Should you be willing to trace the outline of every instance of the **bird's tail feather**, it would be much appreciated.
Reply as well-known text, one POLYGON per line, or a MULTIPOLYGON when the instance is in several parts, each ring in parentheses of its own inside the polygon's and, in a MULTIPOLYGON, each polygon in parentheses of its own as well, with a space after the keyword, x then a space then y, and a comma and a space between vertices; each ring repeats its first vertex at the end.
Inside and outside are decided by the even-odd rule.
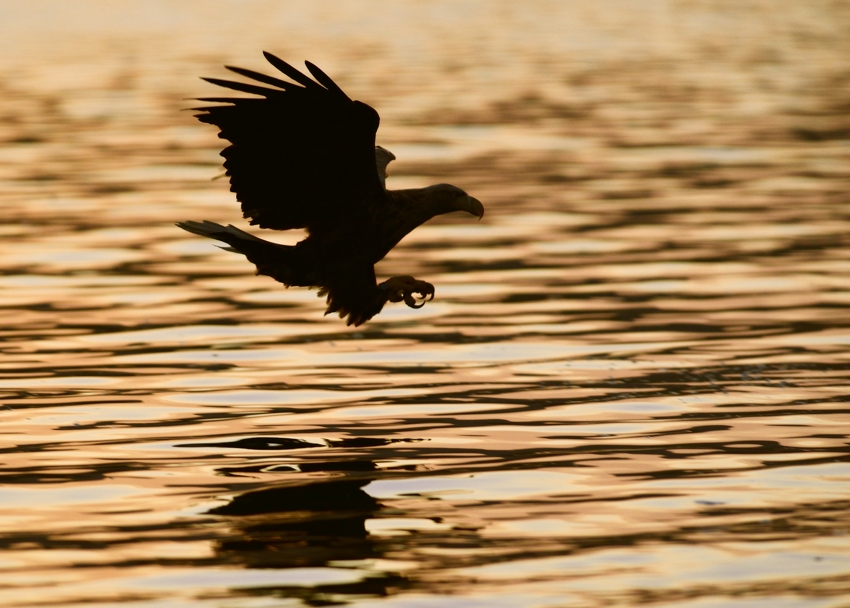
MULTIPOLYGON (((205 220, 198 222, 189 220, 184 222, 176 222, 177 226, 189 232, 216 240, 229 243, 233 237, 243 240, 266 242, 258 238, 231 225, 223 226, 217 223, 205 220), (225 237, 230 234, 230 238, 225 237)), ((230 247, 223 249, 231 250, 234 248, 230 247)))
POLYGON ((176 222, 177 226, 191 233, 220 241, 228 245, 223 250, 245 255, 257 268, 257 273, 267 275, 272 277, 288 286, 293 284, 294 276, 294 264, 293 253, 294 247, 272 243, 252 235, 231 225, 225 226, 205 220, 201 222, 192 221, 176 222))

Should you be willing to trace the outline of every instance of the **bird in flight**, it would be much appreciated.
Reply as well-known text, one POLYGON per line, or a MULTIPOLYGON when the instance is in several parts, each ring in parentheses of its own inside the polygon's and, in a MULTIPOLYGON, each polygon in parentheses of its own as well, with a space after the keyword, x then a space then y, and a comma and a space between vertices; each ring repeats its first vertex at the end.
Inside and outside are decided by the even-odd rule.
POLYGON ((412 230, 437 215, 461 210, 481 218, 484 212, 481 202, 449 183, 394 191, 385 188, 386 167, 396 156, 375 143, 380 117, 372 107, 348 97, 324 72, 310 62, 304 62, 313 79, 270 53, 263 53, 268 61, 292 82, 242 68, 226 66, 231 71, 254 81, 250 84, 206 77, 207 82, 256 97, 200 97, 200 101, 221 104, 195 108, 199 121, 219 127, 219 137, 231 143, 221 152, 232 189, 251 225, 278 230, 305 228, 309 236, 292 247, 263 240, 230 225, 190 221, 176 223, 184 230, 227 243, 226 250, 245 255, 257 268, 257 274, 267 275, 287 286, 317 287, 320 296, 327 295, 327 313, 338 313, 350 325, 358 326, 379 313, 387 302, 403 302, 416 309, 434 297, 434 286, 411 276, 396 276, 377 284, 374 266, 412 230))

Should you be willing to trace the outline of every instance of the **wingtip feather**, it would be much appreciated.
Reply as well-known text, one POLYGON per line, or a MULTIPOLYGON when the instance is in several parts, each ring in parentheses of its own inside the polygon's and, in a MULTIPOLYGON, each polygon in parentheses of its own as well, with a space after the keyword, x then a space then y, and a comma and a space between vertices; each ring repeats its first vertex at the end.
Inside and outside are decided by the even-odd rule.
POLYGON ((351 100, 334 81, 324 72, 310 61, 305 61, 305 64, 308 70, 318 82, 330 91, 334 92, 349 100, 351 100))
POLYGON ((311 88, 315 88, 319 86, 317 83, 289 64, 276 56, 266 51, 263 51, 264 57, 276 68, 284 74, 305 87, 311 88))
POLYGON ((277 90, 259 86, 216 78, 202 77, 202 79, 212 84, 226 88, 238 91, 262 96, 267 98, 277 96, 284 92, 277 90))
POLYGON ((224 67, 229 70, 242 76, 253 79, 266 84, 277 87, 284 90, 301 89, 302 87, 293 83, 287 82, 277 78, 251 70, 246 69, 233 66, 225 65, 224 67))

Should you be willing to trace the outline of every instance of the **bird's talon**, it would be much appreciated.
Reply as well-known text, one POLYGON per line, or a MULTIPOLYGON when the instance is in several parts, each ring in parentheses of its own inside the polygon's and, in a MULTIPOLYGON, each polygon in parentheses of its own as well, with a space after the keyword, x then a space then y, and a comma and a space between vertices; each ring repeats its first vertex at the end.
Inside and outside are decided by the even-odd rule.
POLYGON ((418 304, 414 298, 411 293, 407 293, 404 298, 405 303, 408 307, 416 309, 420 308, 424 306, 425 302, 424 300, 418 304))
POLYGON ((391 302, 399 302, 403 301, 409 307, 417 309, 423 307, 427 301, 433 300, 435 291, 433 285, 424 281, 420 281, 408 276, 403 277, 394 277, 379 285, 379 289, 384 290, 391 289, 391 295, 386 299, 391 302))

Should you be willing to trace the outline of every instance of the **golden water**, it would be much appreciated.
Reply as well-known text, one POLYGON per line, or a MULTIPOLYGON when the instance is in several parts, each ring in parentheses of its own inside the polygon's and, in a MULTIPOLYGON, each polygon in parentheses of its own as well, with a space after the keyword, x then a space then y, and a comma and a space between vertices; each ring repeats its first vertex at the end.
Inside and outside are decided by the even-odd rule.
POLYGON ((850 602, 850 387, 850 6, 845 2, 554 1, 306 2, 30 0, 0 3, 0 206, 0 425, 0 603, 5 606, 255 607, 353 604, 359 607, 840 607, 850 602), (298 64, 308 58, 383 115, 379 141, 398 156, 387 185, 402 189, 446 180, 486 203, 483 221, 448 215, 414 232, 378 267, 380 278, 407 273, 435 283, 437 298, 418 311, 395 305, 357 330, 327 316, 314 292, 284 289, 235 256, 172 225, 191 218, 246 225, 222 179, 215 132, 180 110, 213 90, 196 76, 225 76, 224 62, 264 71, 263 48, 298 64))

